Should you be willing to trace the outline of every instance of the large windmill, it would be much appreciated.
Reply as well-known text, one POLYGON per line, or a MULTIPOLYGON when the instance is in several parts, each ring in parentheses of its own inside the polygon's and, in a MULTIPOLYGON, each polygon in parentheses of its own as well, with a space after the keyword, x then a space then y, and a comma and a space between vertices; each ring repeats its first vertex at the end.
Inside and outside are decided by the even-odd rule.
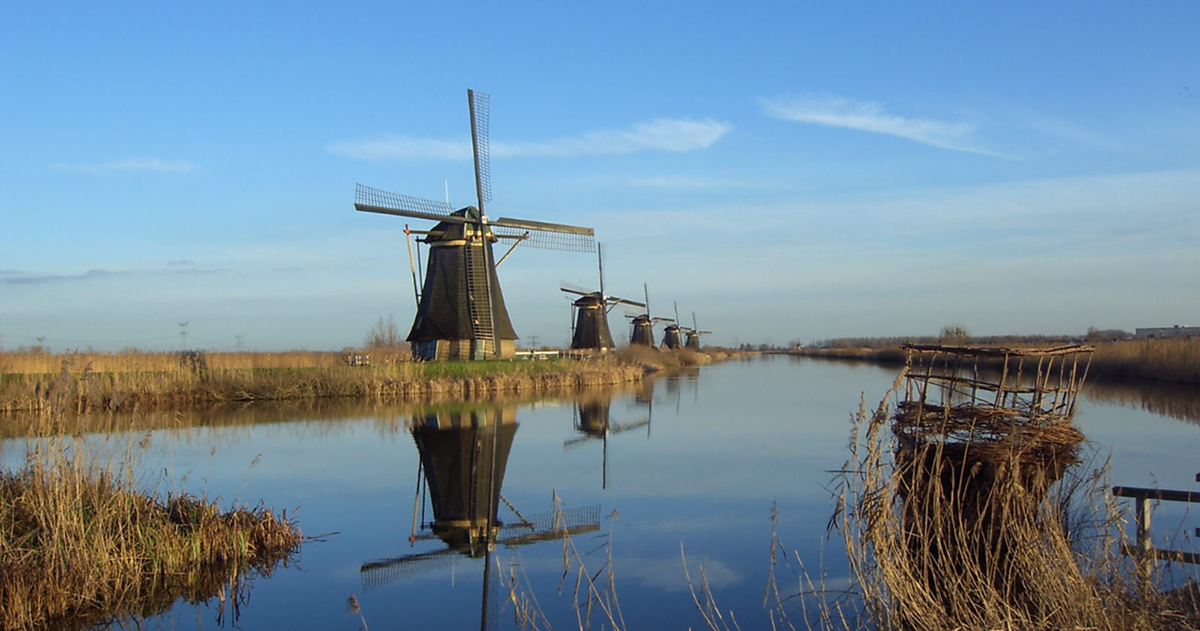
POLYGON ((660 322, 669 322, 674 323, 674 319, 659 317, 652 317, 650 312, 648 292, 648 285, 644 283, 645 305, 645 313, 635 316, 631 316, 631 327, 630 344, 654 347, 653 324, 660 322))
POLYGON ((477 200, 477 206, 467 206, 456 211, 448 203, 390 193, 358 184, 355 210, 437 221, 429 231, 405 231, 426 235, 422 241, 429 246, 428 259, 414 323, 407 338, 417 358, 438 360, 509 358, 514 356, 517 336, 507 313, 495 269, 497 264, 491 245, 502 238, 513 242, 506 256, 519 244, 548 249, 591 252, 595 249, 594 232, 591 228, 510 218, 489 219, 484 210, 485 203, 491 201, 488 120, 489 96, 468 89, 468 95, 477 200))
POLYGON ((685 347, 698 351, 701 349, 701 345, 700 338, 702 334, 710 334, 713 332, 707 330, 703 331, 699 330, 696 321, 695 312, 692 312, 693 320, 693 327, 689 329, 686 329, 686 336, 685 347))
POLYGON ((597 244, 600 287, 599 291, 590 292, 568 287, 560 287, 561 291, 581 296, 573 302, 574 318, 574 328, 570 350, 598 350, 602 352, 616 349, 607 320, 608 311, 614 306, 620 304, 645 308, 646 304, 626 299, 604 294, 603 260, 600 245, 597 244))

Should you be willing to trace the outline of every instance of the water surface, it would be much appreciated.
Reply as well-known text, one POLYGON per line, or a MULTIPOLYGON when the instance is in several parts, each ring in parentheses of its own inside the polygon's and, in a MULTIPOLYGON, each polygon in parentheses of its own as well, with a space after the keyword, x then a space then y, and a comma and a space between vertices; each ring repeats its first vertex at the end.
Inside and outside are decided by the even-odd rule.
MULTIPOLYGON (((545 516, 558 505, 578 532, 571 540, 593 572, 604 569, 609 551, 624 620, 630 628, 702 628, 684 573, 684 560, 696 582, 701 568, 722 610, 735 612, 742 629, 770 629, 763 605, 772 531, 771 511, 778 507, 778 536, 815 573, 825 573, 831 585, 843 585, 846 569, 839 539, 825 530, 833 508, 829 483, 845 459, 851 418, 863 400, 872 407, 892 385, 896 370, 868 365, 775 356, 729 361, 619 392, 555 400, 425 407, 348 403, 226 409, 177 415, 178 428, 153 430, 143 462, 148 478, 163 471, 168 489, 203 493, 224 503, 263 503, 297 518, 305 534, 321 538, 305 544, 296 563, 250 585, 235 622, 241 629, 358 629, 362 622, 345 608, 348 596, 355 595, 370 628, 477 628, 485 609, 496 629, 515 626, 501 574, 515 573, 557 629, 578 627, 572 603, 573 573, 563 582, 563 542, 545 535, 545 516), (456 511, 463 514, 494 501, 502 540, 486 566, 486 547, 471 546, 468 525, 445 517, 456 511), (500 568, 484 590, 484 567, 500 568), (422 496, 421 475, 432 481, 422 496)), ((1111 456, 1111 479, 1118 484, 1193 488, 1200 443, 1197 396, 1188 392, 1090 386, 1077 420, 1103 458, 1111 456)), ((150 622, 150 626, 189 629, 217 627, 218 604, 183 604, 150 622)), ((1163 508, 1155 523, 1164 536, 1189 520, 1181 507, 1163 508)), ((23 439, 13 436, 4 442, 5 457, 20 453, 23 439)), ((136 428, 106 436, 141 440, 148 432, 136 428)))

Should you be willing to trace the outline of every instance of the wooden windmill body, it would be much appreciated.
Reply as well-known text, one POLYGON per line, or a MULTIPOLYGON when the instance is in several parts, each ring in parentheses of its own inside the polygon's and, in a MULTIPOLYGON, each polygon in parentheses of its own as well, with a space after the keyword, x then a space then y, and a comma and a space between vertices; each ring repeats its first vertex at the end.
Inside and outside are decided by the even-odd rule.
POLYGON ((689 329, 685 329, 686 333, 685 340, 685 346, 690 349, 698 351, 701 349, 701 335, 707 334, 711 334, 711 331, 703 331, 699 330, 696 321, 695 311, 693 314, 693 327, 689 329))
POLYGON ((653 325, 659 322, 674 322, 674 319, 659 317, 652 317, 649 309, 648 285, 644 283, 645 303, 645 313, 631 317, 631 324, 630 345, 655 346, 654 340, 653 325))
POLYGON ((489 219, 484 212, 484 204, 491 201, 490 168, 488 157, 488 96, 468 90, 476 189, 478 205, 454 210, 448 203, 394 194, 358 184, 355 205, 356 210, 435 221, 436 225, 428 231, 406 230, 406 234, 425 235, 417 241, 429 245, 429 255, 413 325, 407 338, 417 358, 439 360, 511 358, 515 356, 515 341, 518 337, 507 313, 496 271, 498 264, 492 246, 501 239, 514 242, 505 257, 518 245, 570 251, 591 251, 595 249, 594 232, 591 228, 510 218, 489 219))
MULTIPOLYGON (((608 312, 614 306, 621 304, 637 307, 646 307, 643 303, 604 294, 603 263, 602 254, 599 254, 600 282, 600 291, 590 292, 567 287, 559 287, 564 292, 581 296, 572 303, 575 314, 573 332, 570 350, 598 350, 605 353, 616 348, 607 319, 608 312)), ((596 251, 601 252, 599 244, 596 251)))

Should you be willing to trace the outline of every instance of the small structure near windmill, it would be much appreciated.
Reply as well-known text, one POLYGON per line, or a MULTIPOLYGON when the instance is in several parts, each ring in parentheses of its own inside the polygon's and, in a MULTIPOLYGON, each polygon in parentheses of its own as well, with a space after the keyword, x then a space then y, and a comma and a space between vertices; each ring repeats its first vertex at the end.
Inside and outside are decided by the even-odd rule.
MULTIPOLYGON (((890 568, 920 583, 916 589, 930 602, 944 603, 950 620, 966 585, 987 593, 1002 594, 1015 610, 1014 617, 1045 615, 1037 606, 1039 587, 1049 584, 1052 569, 1074 564, 1069 548, 1048 546, 1030 548, 1046 529, 1060 526, 1042 512, 1049 489, 1078 459, 1078 448, 1085 436, 1072 424, 1078 393, 1085 379, 1093 349, 1083 344, 1041 349, 1018 349, 908 344, 903 396, 892 419, 897 443, 891 473, 881 473, 872 489, 890 488, 897 501, 881 500, 863 519, 882 525, 870 535, 869 545, 883 550, 890 568)), ((903 602, 894 611, 905 611, 903 602)))
MULTIPOLYGON (((406 234, 421 234, 429 249, 428 261, 421 290, 417 294, 417 313, 407 339, 412 345, 416 358, 437 360, 510 358, 515 356, 516 333, 507 312, 495 269, 517 245, 569 251, 591 251, 596 247, 592 228, 509 218, 489 219, 484 211, 484 204, 491 201, 490 169, 488 147, 488 96, 468 90, 477 204, 454 211, 448 203, 400 195, 358 185, 355 206, 356 210, 429 220, 437 223, 428 231, 405 230, 406 234), (501 240, 509 240, 513 244, 498 262, 491 247, 501 240)), ((410 248, 410 263, 413 267, 414 289, 418 270, 413 262, 410 248)))
POLYGON ((603 352, 614 350, 615 346, 607 320, 607 315, 613 306, 621 304, 644 308, 646 304, 605 294, 604 287, 602 248, 597 243, 600 287, 599 291, 589 292, 569 287, 560 287, 561 291, 581 296, 573 302, 574 326, 570 350, 596 350, 603 352))

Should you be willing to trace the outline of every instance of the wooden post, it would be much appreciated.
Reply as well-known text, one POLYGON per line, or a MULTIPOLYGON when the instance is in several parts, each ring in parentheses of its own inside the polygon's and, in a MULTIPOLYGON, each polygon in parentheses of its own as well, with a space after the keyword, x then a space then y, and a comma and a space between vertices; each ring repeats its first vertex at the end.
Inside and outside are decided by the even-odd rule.
POLYGON ((1150 536, 1151 505, 1148 497, 1143 495, 1136 498, 1136 542, 1139 556, 1138 561, 1139 586, 1143 591, 1148 589, 1154 557, 1152 553, 1152 540, 1150 536))

